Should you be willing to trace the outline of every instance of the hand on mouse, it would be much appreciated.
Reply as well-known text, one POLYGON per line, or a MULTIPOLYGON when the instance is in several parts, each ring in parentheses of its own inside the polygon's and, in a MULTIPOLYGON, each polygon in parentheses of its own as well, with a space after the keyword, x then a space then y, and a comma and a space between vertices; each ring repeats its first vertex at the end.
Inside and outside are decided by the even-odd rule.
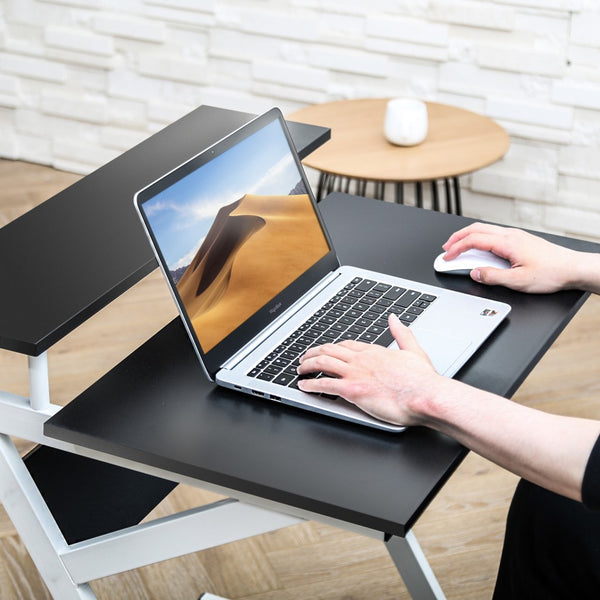
POLYGON ((309 349, 301 359, 298 373, 303 374, 323 371, 333 376, 301 380, 298 385, 302 391, 340 395, 374 417, 399 425, 411 425, 424 424, 426 399, 441 391, 450 380, 437 374, 427 356, 408 327, 404 326, 394 314, 389 317, 390 329, 399 346, 400 350, 349 340, 334 344, 327 344, 309 349))
POLYGON ((556 245, 522 230, 480 223, 475 223, 454 233, 443 246, 449 261, 463 252, 473 248, 490 251, 510 262, 512 268, 503 270, 489 267, 473 269, 470 276, 475 280, 488 285, 501 285, 520 291, 532 293, 550 293, 558 290, 577 287, 586 287, 576 276, 586 253, 581 253, 556 245))

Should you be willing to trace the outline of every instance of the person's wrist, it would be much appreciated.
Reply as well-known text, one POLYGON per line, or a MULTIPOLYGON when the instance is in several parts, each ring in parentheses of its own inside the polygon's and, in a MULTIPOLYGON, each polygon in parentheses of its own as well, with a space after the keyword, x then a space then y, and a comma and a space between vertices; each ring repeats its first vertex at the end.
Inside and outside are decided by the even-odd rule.
POLYGON ((566 278, 564 289, 577 289, 597 292, 600 285, 600 254, 586 252, 572 251, 567 267, 565 270, 566 278))
POLYGON ((454 395, 452 391, 454 380, 436 373, 428 380, 427 385, 423 390, 422 393, 415 397, 408 408, 414 422, 417 425, 436 428, 436 424, 443 420, 443 416, 445 411, 445 404, 448 398, 454 395))

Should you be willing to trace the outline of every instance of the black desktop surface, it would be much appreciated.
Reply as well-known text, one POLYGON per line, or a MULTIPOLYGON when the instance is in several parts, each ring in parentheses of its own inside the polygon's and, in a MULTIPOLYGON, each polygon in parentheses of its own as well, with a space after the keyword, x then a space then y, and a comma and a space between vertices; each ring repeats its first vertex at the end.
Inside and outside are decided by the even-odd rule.
MULTIPOLYGON (((37 356, 154 269, 156 262, 134 209, 133 198, 137 191, 250 120, 255 115, 208 106, 201 106, 190 113, 2 228, 0 233, 0 289, 0 348, 37 356)), ((326 128, 290 122, 291 135, 302 158, 329 138, 331 133, 326 128)))
MULTIPOLYGON (((423 428, 410 428, 402 434, 389 434, 215 387, 205 378, 181 324, 177 318, 47 422, 43 431, 48 436, 169 472, 175 480, 188 477, 237 491, 390 534, 404 536, 466 454, 466 450, 450 438, 423 428)), ((514 307, 507 320, 456 377, 468 383, 510 397, 588 296, 576 291, 534 297, 499 288, 487 288, 464 277, 437 275, 431 265, 449 234, 470 221, 466 218, 334 193, 319 205, 342 262, 508 302, 514 307)), ((574 248, 597 251, 597 244, 547 236, 574 248)))

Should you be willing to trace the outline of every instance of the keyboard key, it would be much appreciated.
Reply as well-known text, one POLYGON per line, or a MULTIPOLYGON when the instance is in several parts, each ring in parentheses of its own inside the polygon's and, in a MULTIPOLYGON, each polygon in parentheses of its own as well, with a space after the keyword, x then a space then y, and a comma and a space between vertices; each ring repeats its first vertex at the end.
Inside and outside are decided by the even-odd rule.
POLYGON ((282 373, 273 379, 273 383, 275 383, 281 385, 287 386, 295 379, 295 375, 291 375, 286 373, 282 373))
POLYGON ((437 297, 432 295, 424 294, 420 296, 420 300, 422 301, 432 303, 437 297))
POLYGON ((375 286, 377 282, 368 279, 364 279, 361 283, 357 285, 355 289, 360 290, 365 292, 369 290, 374 286, 375 286))
POLYGON ((410 323, 415 321, 417 317, 417 316, 406 312, 401 315, 400 315, 399 319, 404 322, 408 322, 410 323))
POLYGON ((393 300, 397 300, 406 290, 407 289, 400 287, 394 286, 390 288, 386 294, 385 292, 384 298, 393 300))
POLYGON ((267 381, 271 381, 274 377, 274 375, 264 372, 262 372, 257 375, 257 379, 259 379, 267 381))
POLYGON ((416 291, 412 290, 407 290, 394 304, 394 306, 398 306, 406 308, 412 304, 414 300, 419 299, 420 293, 416 291))
POLYGON ((388 328, 384 331, 382 335, 377 338, 374 343, 378 345, 386 347, 390 345, 394 340, 393 336, 388 328))

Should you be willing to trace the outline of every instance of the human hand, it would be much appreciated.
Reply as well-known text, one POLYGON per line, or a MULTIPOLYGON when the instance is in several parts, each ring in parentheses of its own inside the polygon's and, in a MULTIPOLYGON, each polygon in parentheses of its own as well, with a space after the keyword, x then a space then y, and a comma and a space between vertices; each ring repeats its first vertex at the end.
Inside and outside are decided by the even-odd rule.
POLYGON ((455 232, 442 247, 446 252, 446 259, 451 260, 463 252, 473 248, 490 251, 510 262, 511 269, 500 269, 489 267, 473 269, 471 276, 474 280, 489 285, 501 285, 515 290, 533 293, 548 293, 570 287, 578 252, 556 245, 522 230, 480 223, 475 223, 455 232))
POLYGON ((300 359, 299 374, 323 372, 332 376, 315 379, 302 379, 298 384, 302 391, 339 395, 374 417, 399 425, 416 425, 422 423, 423 408, 428 396, 434 394, 437 387, 436 383, 444 378, 437 374, 427 356, 416 340, 410 329, 402 324, 395 314, 389 316, 390 329, 399 346, 400 350, 349 340, 334 344, 328 344, 310 349, 300 359))

